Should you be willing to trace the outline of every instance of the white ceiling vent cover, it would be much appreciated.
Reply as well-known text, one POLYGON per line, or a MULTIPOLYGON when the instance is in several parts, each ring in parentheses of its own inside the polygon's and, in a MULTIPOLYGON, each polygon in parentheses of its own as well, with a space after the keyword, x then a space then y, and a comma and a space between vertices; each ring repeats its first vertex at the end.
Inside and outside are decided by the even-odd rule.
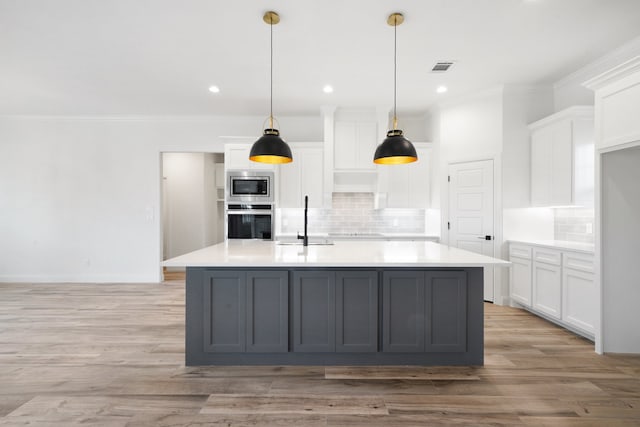
POLYGON ((453 61, 440 61, 442 62, 437 62, 433 67, 431 71, 435 73, 442 73, 448 71, 449 69, 454 63, 453 61))

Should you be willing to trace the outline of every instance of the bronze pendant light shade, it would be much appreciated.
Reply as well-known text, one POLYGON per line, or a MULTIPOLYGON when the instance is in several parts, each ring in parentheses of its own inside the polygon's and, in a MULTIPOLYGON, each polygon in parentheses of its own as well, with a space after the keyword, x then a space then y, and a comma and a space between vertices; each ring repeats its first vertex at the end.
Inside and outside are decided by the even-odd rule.
POLYGON ((393 122, 393 129, 389 130, 385 139, 377 148, 375 152, 373 161, 377 164, 382 164, 393 165, 411 163, 418 160, 417 153, 412 143, 403 136, 402 130, 397 129, 396 99, 397 49, 397 26, 401 24, 404 20, 403 14, 398 13, 393 13, 387 18, 387 23, 394 27, 394 99, 393 122))
POLYGON ((275 12, 269 11, 264 14, 263 18, 264 22, 270 25, 271 42, 270 45, 270 103, 269 127, 264 130, 263 136, 258 139, 253 145, 250 151, 249 159, 256 162, 272 164, 277 164, 290 163, 293 159, 291 150, 287 143, 280 137, 278 129, 274 128, 273 107, 273 25, 279 23, 281 17, 275 12))

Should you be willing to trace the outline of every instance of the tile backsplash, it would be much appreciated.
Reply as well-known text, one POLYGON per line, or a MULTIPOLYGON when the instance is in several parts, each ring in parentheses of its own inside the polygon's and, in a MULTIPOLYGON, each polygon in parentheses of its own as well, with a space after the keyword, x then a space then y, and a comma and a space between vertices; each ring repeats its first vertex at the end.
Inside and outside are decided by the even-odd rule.
POLYGON ((594 210, 586 208, 556 208, 554 211, 554 237, 556 240, 571 241, 589 243, 594 243, 593 225, 594 221, 594 210))
MULTIPOLYGON (((425 234, 425 209, 375 209, 374 193, 332 193, 332 209, 308 209, 308 234, 365 234, 398 233, 425 234)), ((279 210, 278 222, 281 234, 294 234, 298 232, 302 233, 304 228, 304 210, 296 208, 283 208, 279 210)))

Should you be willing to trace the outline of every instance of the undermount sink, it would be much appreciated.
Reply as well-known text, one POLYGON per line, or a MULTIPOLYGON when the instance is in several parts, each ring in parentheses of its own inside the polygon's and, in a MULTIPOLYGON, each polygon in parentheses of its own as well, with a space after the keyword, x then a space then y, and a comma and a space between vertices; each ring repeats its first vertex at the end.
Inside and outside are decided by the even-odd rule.
MULTIPOLYGON (((308 245, 332 245, 335 243, 331 240, 327 239, 321 239, 323 238, 317 239, 309 238, 308 245)), ((282 240, 276 241, 277 246, 278 245, 298 245, 302 246, 303 244, 303 240, 299 240, 295 239, 297 240, 282 240)))

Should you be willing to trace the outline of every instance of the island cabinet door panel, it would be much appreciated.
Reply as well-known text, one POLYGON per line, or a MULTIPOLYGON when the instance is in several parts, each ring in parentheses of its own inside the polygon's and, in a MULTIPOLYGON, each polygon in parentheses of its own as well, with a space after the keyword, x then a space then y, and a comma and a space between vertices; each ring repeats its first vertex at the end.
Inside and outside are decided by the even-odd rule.
POLYGON ((377 271, 354 271, 350 272, 336 272, 336 352, 377 352, 378 346, 378 298, 377 271))
POLYGON ((247 275, 247 333, 246 352, 288 352, 288 271, 249 271, 247 275))
POLYGON ((245 352, 245 330, 246 274, 241 271, 206 271, 203 276, 204 287, 203 292, 204 299, 203 303, 204 319, 203 331, 204 335, 204 352, 245 352))
POLYGON ((425 305, 425 285, 425 275, 423 271, 389 271, 383 273, 383 352, 423 352, 425 347, 425 305))
POLYGON ((293 302, 293 352, 335 352, 335 272, 326 271, 295 271, 293 275, 293 302))
POLYGON ((425 277, 425 291, 426 327, 425 352, 467 352, 467 277, 465 272, 442 271, 440 272, 426 272, 425 277))

